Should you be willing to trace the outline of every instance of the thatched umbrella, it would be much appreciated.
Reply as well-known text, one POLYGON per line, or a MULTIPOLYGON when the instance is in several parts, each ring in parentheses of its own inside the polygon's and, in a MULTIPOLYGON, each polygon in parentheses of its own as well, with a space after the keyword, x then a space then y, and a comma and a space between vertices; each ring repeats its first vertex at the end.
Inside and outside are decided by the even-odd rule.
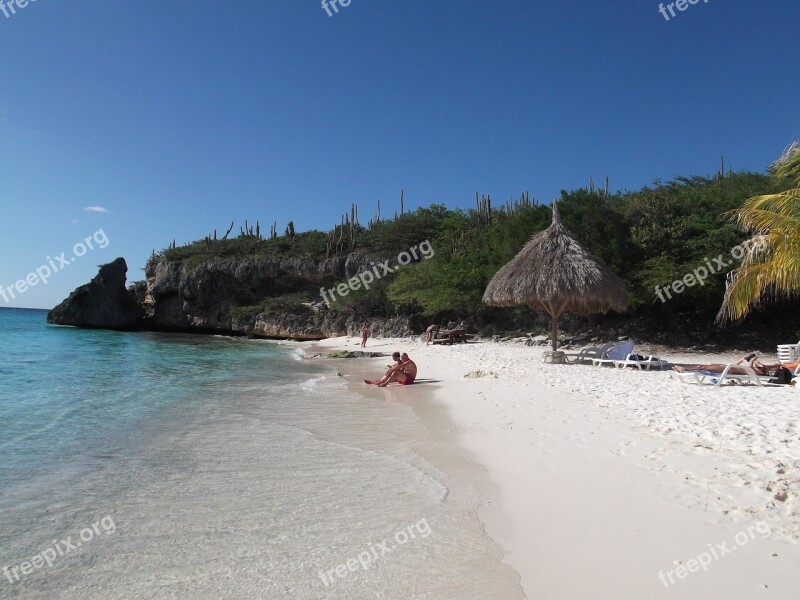
POLYGON ((552 317, 552 350, 557 351, 557 327, 559 315, 567 311, 581 315, 613 311, 624 312, 628 306, 628 297, 623 283, 613 272, 579 244, 570 232, 562 226, 556 202, 553 202, 553 222, 549 228, 534 235, 518 254, 494 275, 483 296, 483 301, 489 305, 504 306, 525 304, 534 310, 543 309, 552 317))

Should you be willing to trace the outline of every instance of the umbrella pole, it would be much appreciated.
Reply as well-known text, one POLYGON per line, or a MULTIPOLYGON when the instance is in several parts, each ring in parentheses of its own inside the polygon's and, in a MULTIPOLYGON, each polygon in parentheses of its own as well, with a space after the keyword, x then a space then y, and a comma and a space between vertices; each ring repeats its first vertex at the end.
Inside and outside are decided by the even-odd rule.
POLYGON ((557 340, 558 324, 558 320, 559 314, 553 311, 552 315, 551 334, 551 343, 553 352, 557 352, 557 340))

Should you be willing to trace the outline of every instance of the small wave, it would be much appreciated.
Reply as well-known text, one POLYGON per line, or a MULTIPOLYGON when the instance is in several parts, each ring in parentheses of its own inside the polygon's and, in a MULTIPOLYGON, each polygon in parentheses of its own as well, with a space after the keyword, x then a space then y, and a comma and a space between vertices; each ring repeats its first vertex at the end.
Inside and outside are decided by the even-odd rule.
POLYGON ((300 386, 303 390, 310 391, 315 390, 318 383, 325 380, 327 378, 323 375, 317 377, 311 378, 307 380, 300 384, 300 386))

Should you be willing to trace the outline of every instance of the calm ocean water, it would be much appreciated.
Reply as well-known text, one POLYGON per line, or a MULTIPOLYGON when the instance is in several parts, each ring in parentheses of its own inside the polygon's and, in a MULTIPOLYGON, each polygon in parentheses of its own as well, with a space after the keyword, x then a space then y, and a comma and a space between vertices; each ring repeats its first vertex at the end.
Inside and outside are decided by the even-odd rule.
POLYGON ((47 326, 44 311, 0 309, 0 569, 0 598, 521 598, 516 574, 501 562, 502 550, 486 536, 476 516, 477 496, 470 487, 451 480, 413 452, 421 429, 408 407, 367 400, 350 392, 335 372, 305 361, 297 349, 272 343, 219 337, 93 331, 47 326))

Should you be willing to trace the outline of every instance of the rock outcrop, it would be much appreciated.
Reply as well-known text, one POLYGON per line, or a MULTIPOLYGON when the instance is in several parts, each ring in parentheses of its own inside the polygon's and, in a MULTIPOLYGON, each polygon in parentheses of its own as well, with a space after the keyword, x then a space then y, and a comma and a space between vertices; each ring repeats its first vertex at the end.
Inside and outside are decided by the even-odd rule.
POLYGON ((118 258, 112 262, 101 266, 98 275, 93 278, 91 282, 76 289, 62 302, 48 313, 47 318, 48 323, 81 327, 120 330, 133 330, 141 327, 142 308, 136 300, 133 292, 126 289, 127 264, 124 258, 118 258))
MULTIPOLYGON (((146 270, 146 280, 134 283, 129 290, 125 290, 125 261, 121 258, 101 268, 101 272, 90 284, 80 287, 49 314, 49 323, 115 329, 146 329, 156 331, 214 333, 303 340, 314 340, 343 335, 359 335, 364 317, 336 305, 327 306, 320 295, 320 287, 329 288, 371 268, 378 257, 354 253, 321 261, 298 258, 208 259, 193 265, 190 261, 152 263, 146 270), (312 299, 302 304, 269 301, 294 294, 312 299)), ((383 319, 370 319, 371 337, 404 337, 414 334, 408 317, 392 317, 383 319)))
POLYGON ((149 326, 156 330, 173 331, 194 330, 198 331, 250 333, 271 337, 296 337, 287 333, 293 331, 297 333, 297 339, 320 339, 328 336, 322 330, 322 317, 317 309, 265 312, 261 319, 237 318, 238 308, 256 306, 266 299, 299 292, 318 297, 320 306, 324 306, 318 289, 347 279, 364 270, 371 268, 374 257, 358 254, 351 254, 318 262, 299 258, 209 259, 195 265, 184 262, 157 263, 146 270, 147 286, 145 305, 149 326))

